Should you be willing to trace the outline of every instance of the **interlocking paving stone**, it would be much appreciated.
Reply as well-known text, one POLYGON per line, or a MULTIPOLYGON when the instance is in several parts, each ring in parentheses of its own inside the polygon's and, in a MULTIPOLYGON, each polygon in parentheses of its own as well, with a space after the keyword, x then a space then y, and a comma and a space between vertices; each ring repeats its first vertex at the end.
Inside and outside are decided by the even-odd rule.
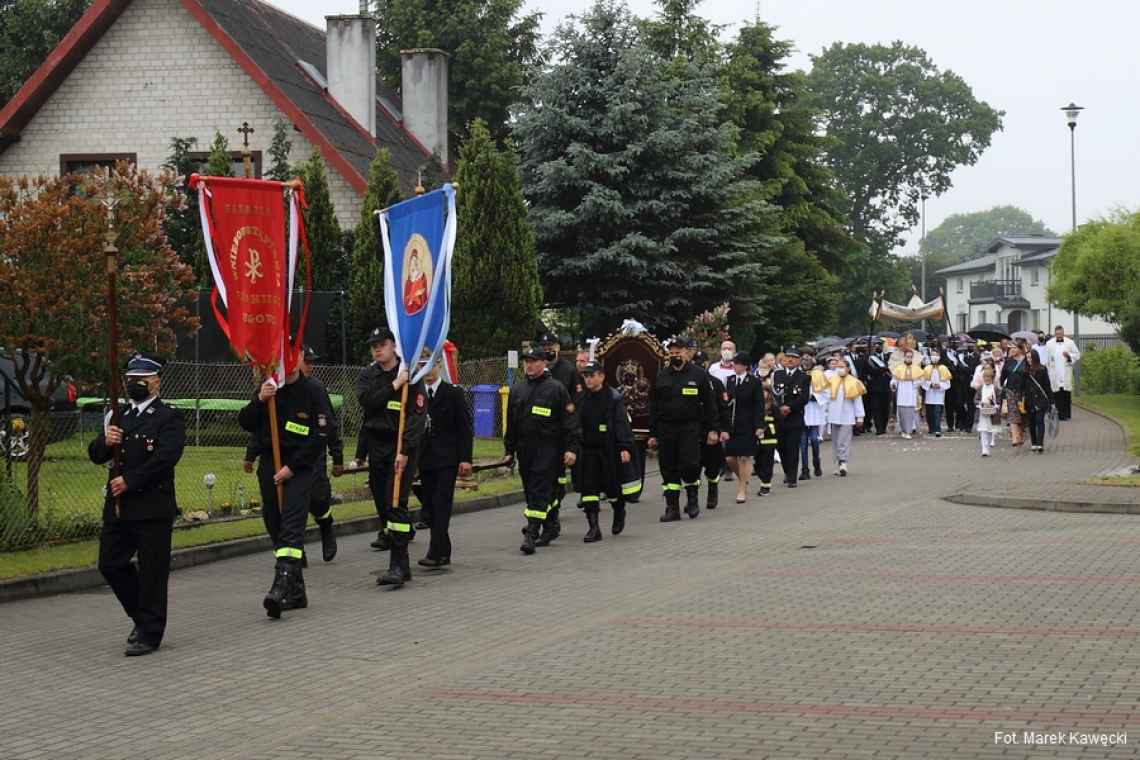
MULTIPOLYGON (((826 477, 740 505, 731 504, 735 483, 722 485, 722 508, 680 523, 660 525, 659 481, 652 479, 623 536, 608 535, 600 544, 582 545, 585 522, 572 507, 564 511, 564 537, 529 559, 518 554, 520 510, 503 509, 458 517, 453 524, 454 564, 448 572, 421 572, 400 591, 379 590, 371 573, 386 564, 386 556, 368 551, 369 535, 344 538, 336 562, 308 569, 310 608, 270 622, 259 605, 273 566, 268 555, 238 558, 173 574, 168 639, 156 656, 128 660, 120 653, 129 627, 107 590, 19 602, 0 606, 0 758, 525 758, 793 758, 1134 757, 1140 738, 1140 516, 988 509, 947 503, 939 498, 963 486, 1056 492, 1089 475, 1128 464, 1119 428, 1080 411, 1044 457, 1002 446, 992 459, 980 459, 976 438, 856 439, 851 478, 826 477), (1054 730, 1129 731, 1129 744, 1118 748, 995 744, 993 733, 1054 730)), ((426 535, 413 546, 413 560, 426 550, 426 535)))

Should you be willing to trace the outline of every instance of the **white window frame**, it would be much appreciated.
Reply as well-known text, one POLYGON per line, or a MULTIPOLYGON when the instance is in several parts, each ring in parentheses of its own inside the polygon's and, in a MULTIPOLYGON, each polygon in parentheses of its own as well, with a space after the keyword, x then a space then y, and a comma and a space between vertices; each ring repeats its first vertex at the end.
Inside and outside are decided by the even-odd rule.
POLYGON ((961 295, 964 291, 964 278, 959 276, 956 280, 956 292, 961 295))

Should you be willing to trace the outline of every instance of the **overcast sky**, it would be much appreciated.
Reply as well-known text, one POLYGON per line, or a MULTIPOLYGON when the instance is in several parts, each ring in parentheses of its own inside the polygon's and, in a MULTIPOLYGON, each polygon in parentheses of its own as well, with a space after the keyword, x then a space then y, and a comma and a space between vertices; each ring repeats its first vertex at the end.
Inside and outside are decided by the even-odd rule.
MULTIPOLYGON (((836 41, 873 43, 899 40, 924 48, 939 67, 957 72, 972 86, 975 96, 1006 112, 1003 128, 976 166, 960 168, 953 176, 954 187, 941 197, 927 201, 928 230, 950 214, 975 211, 1006 203, 1020 206, 1058 232, 1070 229, 1069 136, 1060 107, 1072 101, 1085 107, 1077 128, 1077 213, 1080 221, 1107 213, 1116 206, 1140 208, 1140 70, 1135 31, 1140 19, 1140 7, 1123 0, 960 0, 953 4, 889 0, 759 0, 759 14, 798 48, 792 66, 810 68, 809 55, 836 41)), ((325 14, 353 12, 359 5, 353 0, 268 0, 274 4, 321 26, 325 14)), ((707 0, 700 10, 717 23, 734 26, 757 15, 757 0, 707 0)), ((529 6, 545 13, 544 28, 549 33, 566 14, 587 9, 591 0, 528 0, 529 6)), ((654 7, 652 0, 628 0, 635 14, 650 15, 654 7)), ((917 230, 904 250, 908 252, 917 246, 917 230)))

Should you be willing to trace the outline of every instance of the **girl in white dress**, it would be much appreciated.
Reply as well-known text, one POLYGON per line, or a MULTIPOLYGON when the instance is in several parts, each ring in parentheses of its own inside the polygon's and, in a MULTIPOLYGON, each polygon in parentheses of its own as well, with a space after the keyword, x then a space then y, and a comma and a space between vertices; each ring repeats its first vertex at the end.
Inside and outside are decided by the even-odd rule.
POLYGON ((976 430, 980 433, 982 457, 988 457, 994 442, 994 435, 1002 426, 1000 413, 1001 399, 1001 392, 994 382, 995 373, 992 367, 986 367, 982 374, 982 386, 976 391, 975 402, 977 411, 976 430))

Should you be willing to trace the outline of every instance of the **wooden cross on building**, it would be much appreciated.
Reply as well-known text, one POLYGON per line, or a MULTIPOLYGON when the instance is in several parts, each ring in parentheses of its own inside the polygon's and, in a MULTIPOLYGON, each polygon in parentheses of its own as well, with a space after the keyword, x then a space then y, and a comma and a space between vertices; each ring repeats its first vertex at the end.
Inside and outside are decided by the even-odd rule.
POLYGON ((249 135, 254 133, 255 129, 251 127, 247 121, 243 121, 242 126, 237 130, 243 137, 243 149, 242 153, 244 173, 246 178, 254 178, 254 169, 252 159, 252 155, 249 149, 249 135))

